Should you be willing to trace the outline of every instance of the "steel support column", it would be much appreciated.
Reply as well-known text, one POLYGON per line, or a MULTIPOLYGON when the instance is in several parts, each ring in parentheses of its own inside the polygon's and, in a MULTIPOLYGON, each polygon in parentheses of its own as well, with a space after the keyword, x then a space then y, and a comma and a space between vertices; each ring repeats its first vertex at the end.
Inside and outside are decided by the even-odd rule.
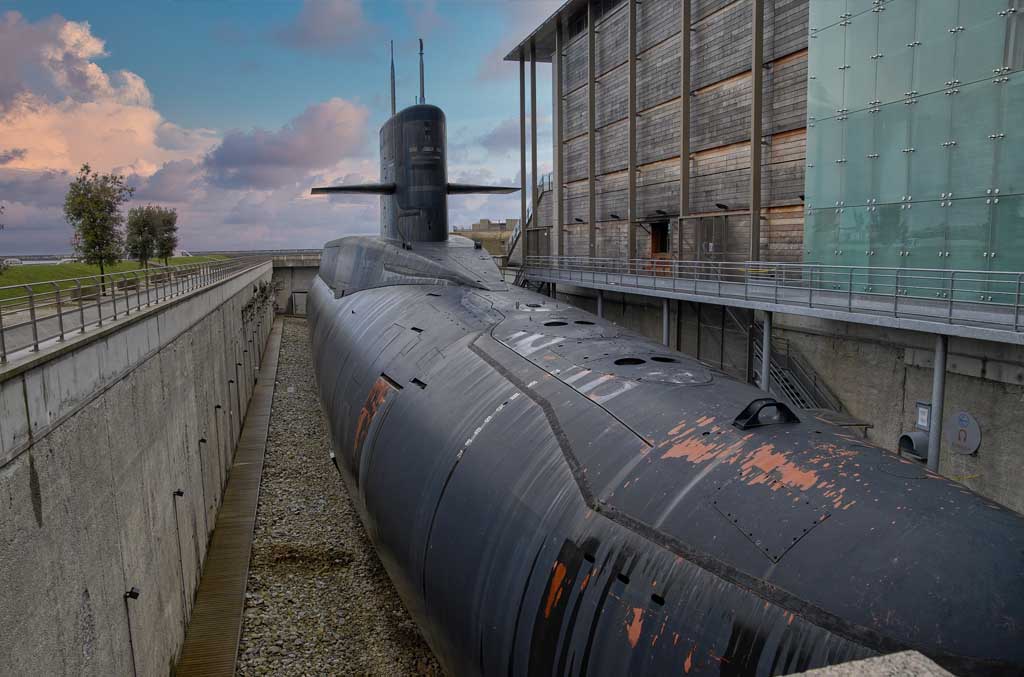
POLYGON ((594 25, 595 15, 593 2, 588 2, 587 29, 587 60, 588 84, 587 88, 588 104, 588 210, 588 256, 596 257, 596 130, 595 100, 596 78, 595 29, 594 25))
POLYGON ((751 116, 751 139, 750 219, 750 243, 749 260, 754 261, 760 260, 761 180, 762 148, 763 61, 763 8, 764 0, 752 0, 752 53, 751 76, 752 97, 751 116))
POLYGON ((520 157, 521 227, 521 237, 526 238, 523 243, 523 251, 528 252, 529 237, 526 229, 527 225, 526 158, 526 142, 525 83, 525 61, 524 54, 520 50, 519 67, 519 110, 520 132, 520 157))
POLYGON ((597 291, 596 303, 597 301, 597 308, 596 313, 598 318, 604 318, 603 307, 603 303, 604 299, 603 294, 603 290, 599 289, 597 291))
POLYGON ((939 464, 944 401, 945 379, 947 360, 948 337, 944 335, 936 335, 933 371, 933 377, 931 401, 931 410, 929 418, 928 454, 927 463, 928 469, 937 473, 939 469, 939 464))
POLYGON ((636 167, 637 163, 636 150, 636 112, 637 90, 636 73, 637 69, 636 0, 628 0, 628 59, 628 80, 627 103, 628 109, 627 196, 628 248, 627 257, 631 263, 638 257, 637 252, 636 197, 637 184, 636 167))
POLYGON ((536 215, 538 200, 538 173, 537 152, 537 123, 536 48, 535 44, 531 39, 530 48, 530 128, 531 150, 531 211, 534 216, 534 227, 539 226, 536 215))
POLYGON ((691 0, 681 0, 680 63, 680 172, 679 217, 677 225, 676 243, 677 259, 684 259, 683 241, 683 233, 686 222, 684 218, 690 214, 690 176, 689 169, 690 147, 690 97, 691 79, 690 75, 691 29, 691 0))
POLYGON ((563 161, 562 144, 564 109, 562 86, 562 52, 563 48, 562 39, 562 26, 560 18, 556 23, 555 30, 555 49, 553 59, 553 73, 552 80, 553 92, 552 101, 554 109, 553 148, 553 183, 554 195, 552 229, 557 242, 556 251, 559 256, 564 255, 563 218, 563 161))
POLYGON ((669 299, 665 298, 662 301, 662 344, 667 347, 670 345, 670 308, 669 299))
POLYGON ((766 392, 770 392, 770 374, 771 352, 772 321, 773 317, 772 312, 769 311, 764 313, 764 318, 762 336, 762 355, 760 375, 760 388, 766 392))

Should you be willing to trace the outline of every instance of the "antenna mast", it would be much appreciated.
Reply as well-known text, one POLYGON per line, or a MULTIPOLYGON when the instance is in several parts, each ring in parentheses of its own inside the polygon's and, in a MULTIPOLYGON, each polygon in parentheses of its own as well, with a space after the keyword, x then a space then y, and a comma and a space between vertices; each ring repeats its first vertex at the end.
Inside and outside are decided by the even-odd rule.
POLYGON ((390 92, 391 114, 393 117, 396 113, 396 99, 395 76, 394 53, 393 39, 390 43, 391 60, 390 67, 390 92))
POLYGON ((420 50, 419 54, 420 60, 420 86, 419 103, 421 104, 425 103, 424 84, 424 73, 423 50, 423 40, 419 39, 420 50))

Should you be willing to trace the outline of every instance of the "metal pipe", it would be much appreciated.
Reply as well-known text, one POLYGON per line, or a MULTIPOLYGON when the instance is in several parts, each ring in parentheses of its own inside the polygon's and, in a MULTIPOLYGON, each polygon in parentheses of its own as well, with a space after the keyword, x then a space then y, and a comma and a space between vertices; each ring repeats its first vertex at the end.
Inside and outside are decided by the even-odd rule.
POLYGON ((419 78, 420 86, 419 103, 424 105, 425 101, 424 68, 424 63, 423 40, 419 38, 419 44, 420 48, 419 55, 419 78))
POLYGON ((595 33, 594 23, 595 19, 594 2, 588 2, 587 19, 587 62, 588 130, 587 134, 588 144, 588 253, 590 257, 596 256, 596 140, 595 100, 596 78, 595 33))
POLYGON ((36 320, 36 315, 33 290, 30 285, 26 285, 26 289, 28 293, 30 317, 33 340, 33 350, 38 352, 39 348, 38 331, 36 320))
POLYGON ((563 49, 562 24, 559 17, 555 29, 555 49, 553 69, 553 103, 555 110, 555 121, 553 133, 554 166, 553 171, 554 194, 553 227, 556 243, 556 253, 560 256, 564 254, 564 239, 562 227, 562 222, 564 214, 563 170, 563 153, 562 144, 564 109, 564 102, 562 96, 562 81, 563 49))
POLYGON ((536 65, 536 44, 531 40, 530 47, 530 124, 531 150, 531 212, 534 216, 534 227, 538 226, 537 212, 538 202, 537 122, 537 95, 536 80, 537 76, 536 65))
POLYGON ((690 74, 691 20, 691 0, 681 0, 680 65, 680 172, 679 221, 677 225, 677 258, 683 259, 683 232, 686 221, 685 217, 689 215, 690 182, 689 169, 690 145, 690 96, 691 78, 690 74))
POLYGON ((392 39, 390 43, 390 94, 391 114, 393 117, 396 113, 396 98, 395 77, 394 54, 394 43, 392 39))
POLYGON ((636 201, 636 169, 637 165, 636 146, 637 135, 636 124, 637 100, 637 84, 636 80, 637 62, 636 56, 637 46, 637 40, 636 29, 637 25, 636 8, 636 0, 628 0, 628 80, 627 103, 628 108, 627 175, 627 208, 628 248, 627 257, 631 260, 637 257, 636 201))
POLYGON ((670 310, 669 299, 663 297, 662 302, 662 342, 667 348, 670 343, 670 310))
POLYGON ((762 336, 762 353, 760 377, 760 384, 762 389, 766 392, 770 392, 770 373, 771 351, 772 321, 772 311, 765 311, 764 318, 762 336))
POLYGON ((65 341, 65 334, 63 312, 62 303, 59 284, 56 282, 52 282, 55 290, 58 323, 59 329, 59 341, 65 341))
POLYGON ((526 149, 525 74, 525 54, 520 50, 519 66, 520 140, 520 174, 521 212, 521 236, 526 238, 526 243, 529 243, 529 235, 526 231, 527 225, 527 204, 526 149))
POLYGON ((750 223, 750 245, 749 260, 754 261, 760 260, 761 174, 762 152, 761 153, 762 129, 763 66, 763 10, 764 0, 752 0, 752 54, 751 77, 752 98, 751 115, 751 136, 750 223))
POLYGON ((935 351, 933 365, 933 377, 931 401, 931 412, 929 418, 928 456, 927 465, 929 470, 937 473, 939 469, 939 464, 943 411, 948 341, 947 335, 937 334, 935 338, 935 351))
POLYGON ((604 298, 602 289, 597 289, 597 311, 596 313, 598 318, 604 318, 603 305, 604 298))

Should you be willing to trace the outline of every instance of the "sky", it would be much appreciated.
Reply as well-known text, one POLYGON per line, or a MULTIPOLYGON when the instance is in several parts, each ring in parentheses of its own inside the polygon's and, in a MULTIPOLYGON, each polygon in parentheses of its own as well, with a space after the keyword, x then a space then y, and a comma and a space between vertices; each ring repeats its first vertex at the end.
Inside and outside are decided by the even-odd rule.
MULTIPOLYGON (((182 248, 190 250, 231 249, 317 248, 339 235, 379 231, 379 198, 371 196, 309 197, 313 186, 378 180, 378 128, 389 117, 387 41, 395 40, 398 108, 413 104, 418 90, 418 36, 426 42, 426 101, 446 110, 450 181, 519 186, 518 66, 501 58, 557 8, 562 0, 138 0, 101 1, 0 0, 0 201, 3 207, 0 255, 69 252, 72 232, 61 211, 68 184, 84 162, 99 171, 123 174, 136 190, 130 205, 158 204, 177 208, 182 248)), ((482 218, 519 217, 519 193, 508 196, 461 196, 449 198, 450 224, 461 227, 482 218)), ((538 64, 538 161, 541 173, 551 170, 550 64, 538 64)))

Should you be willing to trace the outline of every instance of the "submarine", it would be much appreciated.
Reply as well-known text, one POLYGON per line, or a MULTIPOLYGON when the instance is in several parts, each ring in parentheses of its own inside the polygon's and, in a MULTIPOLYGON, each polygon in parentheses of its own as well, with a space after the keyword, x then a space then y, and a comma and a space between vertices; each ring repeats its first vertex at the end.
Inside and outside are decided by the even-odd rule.
POLYGON ((317 384, 332 438, 330 455, 395 588, 449 675, 782 675, 912 648, 960 676, 1024 673, 1024 517, 922 467, 685 355, 567 304, 507 282, 486 252, 447 231, 447 194, 515 189, 448 184, 444 113, 424 100, 421 42, 419 103, 395 113, 392 55, 392 116, 380 130, 380 184, 315 188, 313 193, 360 192, 381 195, 380 236, 345 236, 326 244, 307 307, 317 384))

